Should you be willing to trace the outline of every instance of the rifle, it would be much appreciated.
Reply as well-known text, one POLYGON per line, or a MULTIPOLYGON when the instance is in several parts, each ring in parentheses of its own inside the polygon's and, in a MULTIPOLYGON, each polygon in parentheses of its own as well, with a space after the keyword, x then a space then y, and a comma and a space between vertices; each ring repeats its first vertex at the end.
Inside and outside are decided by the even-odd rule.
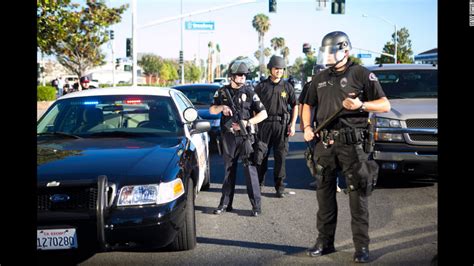
POLYGON ((229 100, 228 101, 230 105, 231 106, 229 106, 233 114, 233 118, 228 121, 233 121, 238 123, 240 128, 241 134, 244 139, 244 141, 240 147, 240 153, 244 166, 248 166, 249 164, 250 157, 254 150, 253 149, 251 140, 251 136, 247 130, 243 123, 242 115, 236 107, 233 101, 233 99, 228 90, 228 88, 224 88, 224 92, 226 96, 229 100))
MULTIPOLYGON (((309 141, 310 142, 305 141, 306 145, 307 143, 307 148, 305 152, 305 158, 307 165, 307 166, 310 171, 312 176, 316 177, 317 172, 316 165, 315 165, 313 160, 314 148, 315 143, 309 143, 314 141, 313 140, 309 141)), ((315 135, 325 128, 326 127, 345 109, 342 105, 339 109, 324 121, 313 131, 315 135)), ((358 91, 352 98, 354 99, 360 95, 362 91, 358 91)))
MULTIPOLYGON (((319 132, 330 124, 344 109, 344 108, 342 105, 339 109, 324 121, 313 131, 315 135, 316 134, 319 133, 319 132)), ((352 98, 354 99, 358 97, 361 93, 361 91, 358 91, 352 98)))

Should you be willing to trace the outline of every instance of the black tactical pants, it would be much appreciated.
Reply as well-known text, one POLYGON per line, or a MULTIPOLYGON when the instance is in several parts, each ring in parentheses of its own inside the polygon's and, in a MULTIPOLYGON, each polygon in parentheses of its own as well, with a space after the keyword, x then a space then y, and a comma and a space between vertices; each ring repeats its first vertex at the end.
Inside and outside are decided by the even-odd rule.
MULTIPOLYGON (((317 239, 317 243, 321 243, 326 246, 334 244, 334 238, 336 229, 338 208, 336 198, 336 172, 337 166, 341 166, 344 177, 352 174, 354 165, 368 160, 369 154, 364 152, 362 144, 357 144, 349 145, 336 142, 325 149, 322 143, 318 142, 314 151, 315 163, 323 167, 322 171, 322 178, 317 178, 318 182, 316 191, 319 208, 317 214, 317 227, 319 234, 317 239)), ((363 247, 368 247, 370 240, 368 233, 369 220, 368 205, 368 198, 356 190, 349 192, 349 200, 351 215, 351 226, 353 237, 354 247, 358 250, 363 247)), ((348 187, 349 182, 346 180, 348 187)))
POLYGON ((274 182, 276 191, 283 192, 285 188, 284 182, 283 182, 286 177, 286 170, 285 166, 286 156, 288 152, 288 144, 287 125, 282 124, 281 121, 265 121, 259 123, 258 134, 259 141, 260 140, 268 145, 268 151, 262 163, 258 168, 258 173, 260 185, 263 186, 265 182, 265 177, 268 167, 268 158, 270 154, 270 150, 273 149, 274 159, 274 182))
MULTIPOLYGON (((234 196, 236 180, 236 173, 240 154, 239 153, 239 147, 243 142, 243 138, 240 136, 234 136, 230 131, 222 134, 223 146, 223 152, 225 168, 225 175, 222 188, 222 194, 219 205, 222 206, 232 206, 234 196)), ((244 172, 247 189, 247 193, 253 209, 260 211, 261 209, 261 196, 259 187, 257 170, 252 161, 248 166, 244 166, 244 172)))

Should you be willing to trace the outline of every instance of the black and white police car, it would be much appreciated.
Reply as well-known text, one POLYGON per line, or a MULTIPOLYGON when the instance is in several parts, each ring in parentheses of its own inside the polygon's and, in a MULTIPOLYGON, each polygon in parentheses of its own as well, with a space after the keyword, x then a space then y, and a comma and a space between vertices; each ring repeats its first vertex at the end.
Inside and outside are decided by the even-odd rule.
POLYGON ((65 95, 52 104, 37 123, 37 250, 47 250, 79 249, 94 243, 101 250, 107 251, 127 247, 170 247, 175 250, 189 250, 196 246, 196 235, 194 201, 197 194, 203 189, 209 188, 210 180, 208 141, 209 121, 197 119, 198 113, 189 100, 182 92, 169 88, 137 87, 123 87, 86 90, 65 95))

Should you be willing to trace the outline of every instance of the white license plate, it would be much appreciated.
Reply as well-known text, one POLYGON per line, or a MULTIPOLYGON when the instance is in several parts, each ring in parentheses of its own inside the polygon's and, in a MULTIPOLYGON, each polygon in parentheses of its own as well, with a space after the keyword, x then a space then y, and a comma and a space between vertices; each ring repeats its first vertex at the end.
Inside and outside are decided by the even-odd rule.
POLYGON ((37 229, 37 249, 46 250, 51 250, 78 248, 77 241, 76 228, 69 228, 65 229, 37 229))

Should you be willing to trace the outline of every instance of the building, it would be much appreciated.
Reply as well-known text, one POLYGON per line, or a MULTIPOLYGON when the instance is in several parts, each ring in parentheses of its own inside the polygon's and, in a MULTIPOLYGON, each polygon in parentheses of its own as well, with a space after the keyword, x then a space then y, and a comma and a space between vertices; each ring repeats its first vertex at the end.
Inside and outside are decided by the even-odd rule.
POLYGON ((437 48, 435 48, 421 53, 417 55, 414 56, 415 63, 424 64, 438 64, 438 55, 437 48))

